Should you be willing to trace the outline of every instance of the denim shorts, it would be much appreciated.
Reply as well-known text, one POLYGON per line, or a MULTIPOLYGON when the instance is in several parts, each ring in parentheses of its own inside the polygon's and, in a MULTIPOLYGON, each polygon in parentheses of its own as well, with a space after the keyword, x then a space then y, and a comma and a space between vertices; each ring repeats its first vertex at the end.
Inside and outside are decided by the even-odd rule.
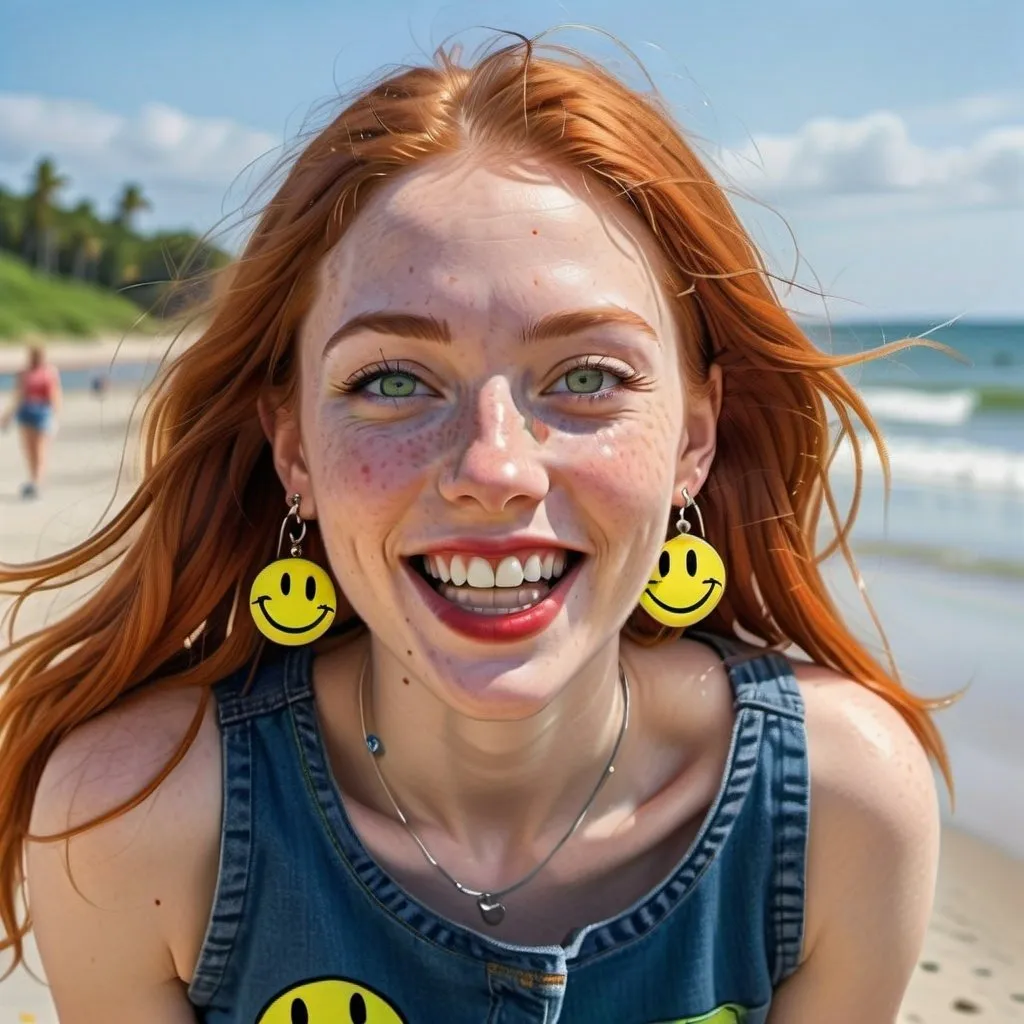
POLYGON ((48 403, 36 402, 23 402, 18 408, 15 415, 16 422, 22 426, 40 432, 48 432, 52 422, 52 408, 48 403))

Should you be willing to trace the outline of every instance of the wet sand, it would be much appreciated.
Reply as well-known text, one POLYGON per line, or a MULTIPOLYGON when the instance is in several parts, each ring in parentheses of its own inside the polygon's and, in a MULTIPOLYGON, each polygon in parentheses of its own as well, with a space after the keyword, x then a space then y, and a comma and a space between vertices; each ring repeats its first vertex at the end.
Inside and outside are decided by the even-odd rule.
MULTIPOLYGON (((1024 743, 1024 690, 1020 677, 1024 584, 919 566, 875 554, 862 560, 863 571, 909 685, 918 690, 939 695, 973 684, 964 701, 938 719, 950 746, 960 797, 955 815, 947 812, 936 906, 925 948, 899 1020, 910 1024, 941 1024, 971 1017, 998 1022, 1024 1021, 1024 743)), ((0 437, 0 560, 22 561, 50 554, 84 537, 108 512, 120 468, 122 481, 114 507, 129 493, 135 479, 132 448, 122 466, 128 416, 135 400, 131 392, 114 389, 101 398, 88 394, 70 393, 53 448, 51 470, 40 499, 24 503, 17 494, 24 475, 15 430, 0 437)), ((45 989, 21 970, 0 985, 0 1023, 56 1020, 45 989)), ((866 630, 855 588, 844 582, 840 567, 829 566, 840 604, 866 630)), ((56 612, 68 598, 43 597, 27 608, 24 626, 56 612)))

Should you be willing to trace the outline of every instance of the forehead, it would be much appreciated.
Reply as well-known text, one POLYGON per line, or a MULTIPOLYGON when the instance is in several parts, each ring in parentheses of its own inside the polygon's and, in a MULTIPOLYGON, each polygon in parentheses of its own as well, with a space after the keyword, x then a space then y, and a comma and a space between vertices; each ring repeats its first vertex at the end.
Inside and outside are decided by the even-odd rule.
POLYGON ((410 171, 383 188, 366 204, 336 247, 326 256, 308 326, 314 334, 332 330, 344 318, 382 309, 424 312, 446 317, 526 318, 609 303, 636 311, 661 331, 671 329, 662 287, 665 271, 662 255, 646 226, 623 201, 575 176, 536 163, 504 168, 477 157, 442 158, 410 171))

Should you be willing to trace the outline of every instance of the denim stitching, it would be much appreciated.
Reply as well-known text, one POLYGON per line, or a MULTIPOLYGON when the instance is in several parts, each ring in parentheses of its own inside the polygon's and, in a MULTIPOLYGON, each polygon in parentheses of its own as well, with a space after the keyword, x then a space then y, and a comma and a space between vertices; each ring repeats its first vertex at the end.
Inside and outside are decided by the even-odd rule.
MULTIPOLYGON (((521 950, 498 944, 485 943, 469 933, 459 930, 412 901, 355 842, 355 837, 349 835, 341 799, 328 773, 319 746, 319 739, 312 702, 293 702, 291 708, 293 734, 315 812, 340 862, 367 897, 379 905, 418 940, 476 963, 482 960, 505 960, 510 966, 521 967, 524 961, 521 950)), ((550 964, 538 950, 531 953, 536 971, 550 972, 550 964)))
POLYGON ((244 917, 252 850, 252 797, 253 791, 251 727, 247 721, 224 729, 222 744, 223 796, 221 843, 217 883, 207 930, 188 992, 190 1001, 197 1006, 209 1005, 221 987, 240 926, 244 917))
POLYGON ((799 965, 804 936, 806 899, 806 858, 809 833, 809 781, 806 759, 806 738, 803 723, 779 720, 777 724, 781 734, 777 748, 780 764, 777 775, 776 805, 778 809, 777 827, 780 847, 775 878, 774 913, 776 923, 777 945, 774 983, 779 984, 794 972, 799 965))
POLYGON ((803 712, 783 708, 769 701, 758 699, 746 698, 748 699, 737 700, 734 704, 735 709, 744 708, 760 710, 770 715, 795 721, 802 722, 804 718, 803 712))

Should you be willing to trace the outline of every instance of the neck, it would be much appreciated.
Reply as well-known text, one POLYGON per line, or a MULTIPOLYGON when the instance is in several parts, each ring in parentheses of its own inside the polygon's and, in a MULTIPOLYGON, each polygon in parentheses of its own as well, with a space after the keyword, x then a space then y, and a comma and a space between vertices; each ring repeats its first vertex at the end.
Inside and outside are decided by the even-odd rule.
POLYGON ((470 846, 533 843, 565 832, 582 810, 606 768, 622 726, 624 706, 618 663, 618 643, 610 645, 573 678, 545 708, 527 718, 509 721, 479 721, 458 713, 412 679, 387 651, 371 642, 360 684, 367 732, 380 738, 385 751, 377 763, 394 798, 412 825, 427 824, 446 830, 456 841, 470 846))

